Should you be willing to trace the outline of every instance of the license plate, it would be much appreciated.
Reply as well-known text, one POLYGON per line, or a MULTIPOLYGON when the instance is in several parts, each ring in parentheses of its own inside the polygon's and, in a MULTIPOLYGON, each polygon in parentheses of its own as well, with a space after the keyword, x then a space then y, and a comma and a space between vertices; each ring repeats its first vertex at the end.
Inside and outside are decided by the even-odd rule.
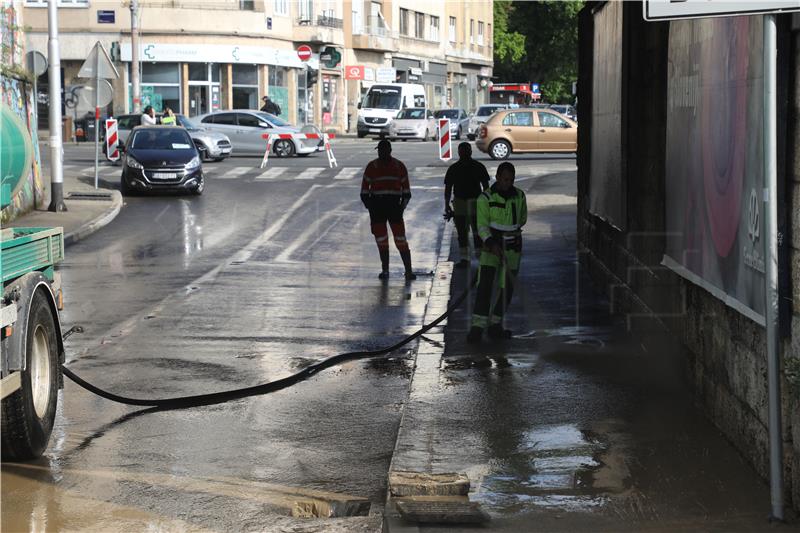
POLYGON ((153 179, 164 180, 169 180, 178 178, 176 173, 169 173, 157 172, 153 174, 153 179))
POLYGON ((371 128, 370 127, 369 132, 374 133, 380 133, 381 130, 378 128, 371 128))

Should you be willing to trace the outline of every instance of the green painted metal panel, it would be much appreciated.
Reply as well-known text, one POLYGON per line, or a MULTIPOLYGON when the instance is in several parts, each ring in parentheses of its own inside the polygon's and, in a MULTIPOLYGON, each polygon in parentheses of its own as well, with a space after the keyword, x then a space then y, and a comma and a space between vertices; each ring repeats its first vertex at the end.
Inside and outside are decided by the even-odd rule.
POLYGON ((0 209, 10 204, 13 193, 23 177, 27 175, 31 167, 33 155, 33 147, 30 134, 25 125, 6 104, 0 104, 0 209))
POLYGON ((4 237, 0 243, 0 278, 5 283, 33 271, 41 271, 52 274, 52 267, 64 259, 64 247, 63 228, 13 228, 4 230, 4 237))

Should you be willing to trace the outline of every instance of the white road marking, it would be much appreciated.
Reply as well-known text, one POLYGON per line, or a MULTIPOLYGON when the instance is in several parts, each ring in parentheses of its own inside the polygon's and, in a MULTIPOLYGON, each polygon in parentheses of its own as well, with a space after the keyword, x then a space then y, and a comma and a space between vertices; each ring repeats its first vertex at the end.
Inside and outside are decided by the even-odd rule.
POLYGON ((288 170, 288 167, 274 167, 269 169, 254 178, 256 181, 269 180, 278 178, 288 170))
POLYGON ((299 174, 294 178, 297 180, 309 180, 314 179, 327 169, 323 168, 308 168, 299 174))
POLYGON ((218 178, 225 179, 234 179, 242 176, 250 171, 255 170, 251 167, 235 167, 225 172, 222 176, 218 176, 218 178))
POLYGON ((362 173, 361 167, 343 167, 340 171, 333 179, 340 180, 345 180, 354 178, 362 173))

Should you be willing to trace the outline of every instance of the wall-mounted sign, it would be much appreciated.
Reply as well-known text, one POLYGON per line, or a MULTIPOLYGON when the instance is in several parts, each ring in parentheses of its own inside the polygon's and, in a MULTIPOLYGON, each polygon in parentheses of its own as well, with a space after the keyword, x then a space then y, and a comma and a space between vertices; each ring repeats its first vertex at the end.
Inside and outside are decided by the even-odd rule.
POLYGON ((374 69, 369 67, 365 67, 364 70, 364 76, 363 80, 366 81, 371 81, 369 82, 375 81, 375 71, 374 69))
POLYGON ((115 24, 115 10, 97 10, 97 22, 100 24, 115 24))
POLYGON ((379 83, 394 83, 396 80, 396 69, 393 67, 381 67, 376 69, 375 76, 375 81, 379 83))
POLYGON ((340 52, 334 47, 330 46, 326 46, 320 53, 320 60, 326 68, 334 68, 341 63, 342 56, 340 52))
MULTIPOLYGON (((282 49, 260 46, 235 45, 154 43, 145 41, 140 44, 140 59, 144 61, 161 62, 231 63, 235 55, 237 61, 241 63, 262 64, 298 68, 303 68, 307 64, 312 68, 317 69, 319 65, 318 57, 313 52, 307 62, 300 61, 296 49, 290 48, 282 49)), ((130 42, 121 42, 121 61, 126 62, 131 62, 131 47, 130 42)))
POLYGON ((539 94, 540 92, 540 85, 536 83, 532 83, 531 86, 531 92, 535 94, 539 94))
POLYGON ((800 11, 800 0, 742 0, 732 1, 686 0, 677 1, 673 0, 644 0, 643 5, 643 15, 645 19, 650 21, 729 16, 751 15, 755 14, 800 11))
POLYGON ((345 67, 345 78, 352 80, 365 80, 365 67, 362 65, 356 65, 354 66, 349 66, 345 67))
POLYGON ((266 20, 266 25, 268 30, 272 30, 272 17, 267 17, 266 20))

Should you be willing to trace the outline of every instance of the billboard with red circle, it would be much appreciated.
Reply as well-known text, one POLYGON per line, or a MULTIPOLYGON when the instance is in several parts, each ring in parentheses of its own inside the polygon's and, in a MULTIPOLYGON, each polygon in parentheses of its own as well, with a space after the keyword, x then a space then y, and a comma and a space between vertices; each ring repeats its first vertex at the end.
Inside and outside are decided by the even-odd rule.
POLYGON ((664 264, 720 298, 727 304, 759 323, 764 323, 765 295, 765 268, 763 230, 763 63, 761 52, 763 25, 759 17, 738 17, 671 22, 668 76, 666 173, 666 215, 667 243, 664 264))
POLYGON ((365 74, 365 67, 362 65, 356 65, 352 66, 345 66, 345 78, 349 80, 364 80, 365 74))

